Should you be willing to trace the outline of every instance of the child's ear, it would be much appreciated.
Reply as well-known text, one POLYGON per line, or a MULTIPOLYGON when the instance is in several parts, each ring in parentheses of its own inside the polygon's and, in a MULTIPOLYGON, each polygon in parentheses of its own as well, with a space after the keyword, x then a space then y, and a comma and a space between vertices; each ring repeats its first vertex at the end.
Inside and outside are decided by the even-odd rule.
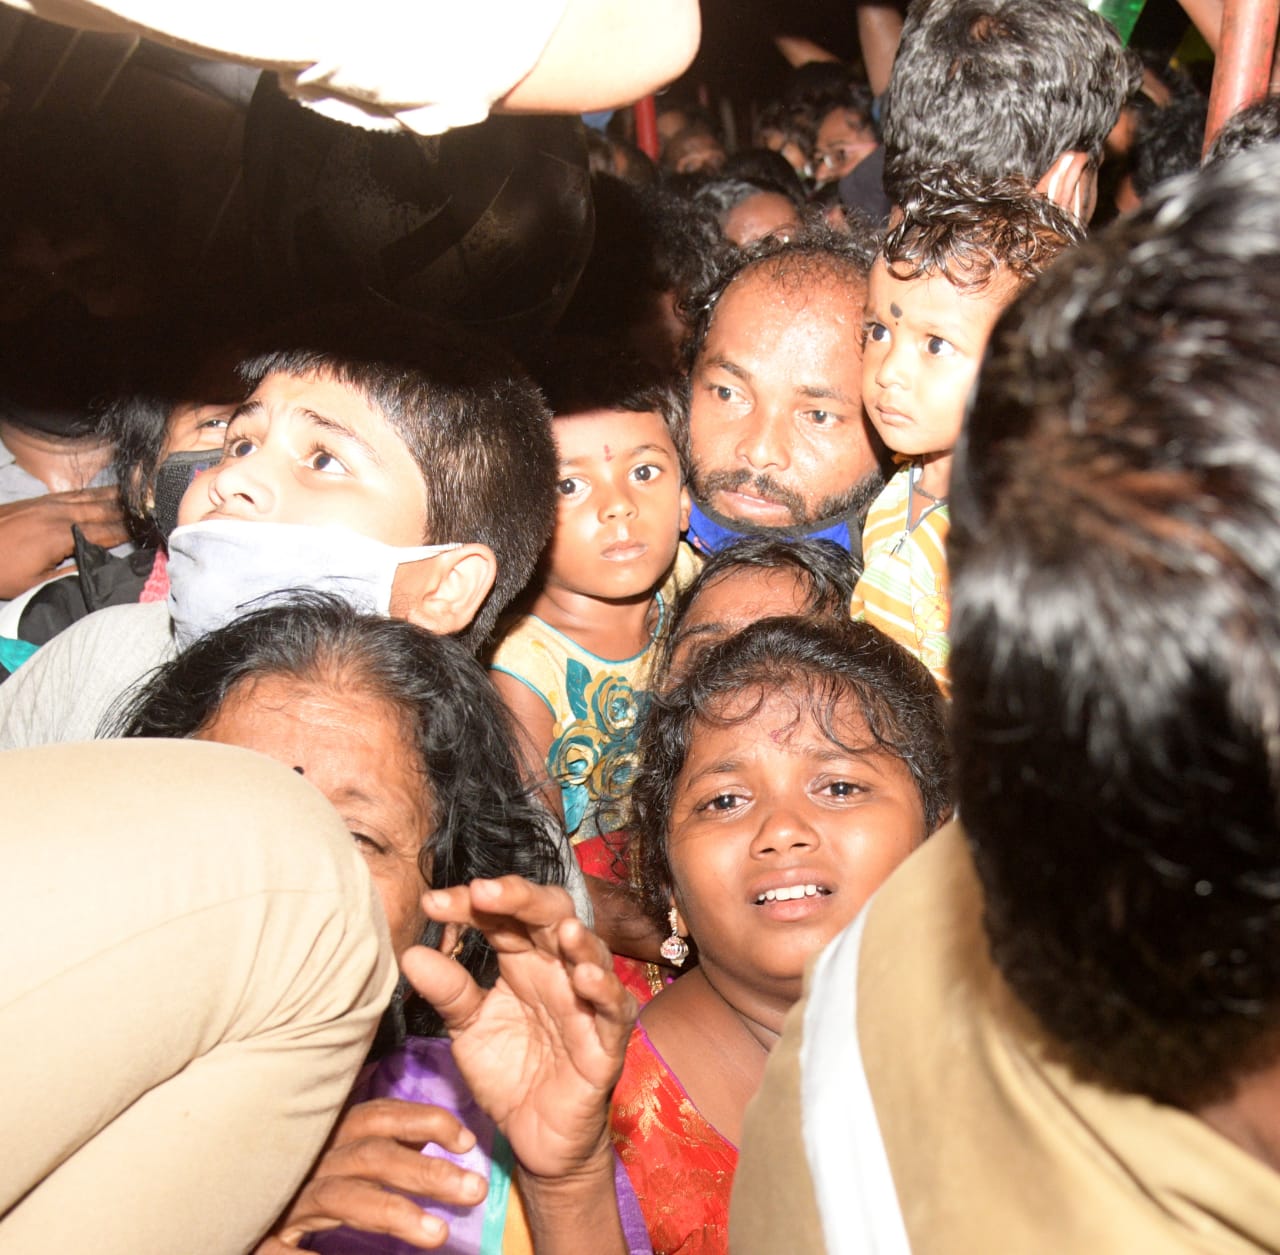
POLYGON ((687 530, 690 522, 691 502, 691 497, 687 484, 681 488, 680 499, 680 531, 683 532, 687 530))
POLYGON ((483 544, 465 544, 432 557, 402 564, 398 569, 393 586, 390 607, 390 617, 404 619, 437 635, 447 635, 462 631, 470 625, 493 586, 497 572, 497 560, 491 549, 483 544))
POLYGON ((1085 224, 1092 217, 1096 196, 1096 174, 1086 153, 1076 150, 1069 150, 1060 154, 1036 184, 1036 190, 1085 224))

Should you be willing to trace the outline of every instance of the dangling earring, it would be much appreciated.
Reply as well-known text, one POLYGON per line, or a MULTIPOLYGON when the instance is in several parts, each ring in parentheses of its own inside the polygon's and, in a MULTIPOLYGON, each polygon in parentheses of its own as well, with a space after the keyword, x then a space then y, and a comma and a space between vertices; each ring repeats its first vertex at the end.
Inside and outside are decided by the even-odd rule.
POLYGON ((679 934, 677 927, 677 908, 672 905, 668 917, 671 930, 671 934, 663 941, 660 947, 661 956, 676 967, 681 967, 688 957, 690 952, 688 944, 679 934))

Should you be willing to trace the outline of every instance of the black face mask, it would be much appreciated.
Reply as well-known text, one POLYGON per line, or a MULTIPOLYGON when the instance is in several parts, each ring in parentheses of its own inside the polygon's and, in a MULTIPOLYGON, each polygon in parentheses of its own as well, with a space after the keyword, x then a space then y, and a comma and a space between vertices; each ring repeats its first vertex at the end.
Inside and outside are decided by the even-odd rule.
POLYGON ((155 503, 153 513, 158 528, 166 540, 178 524, 178 513, 180 502, 196 475, 219 464, 223 456, 222 449, 209 449, 175 453, 166 459, 156 471, 154 493, 155 503))

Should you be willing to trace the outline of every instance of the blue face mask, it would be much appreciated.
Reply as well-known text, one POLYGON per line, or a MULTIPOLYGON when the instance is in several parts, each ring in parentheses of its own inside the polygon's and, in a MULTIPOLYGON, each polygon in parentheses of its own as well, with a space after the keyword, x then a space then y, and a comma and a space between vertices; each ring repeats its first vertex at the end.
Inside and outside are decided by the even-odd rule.
POLYGON ((687 536, 694 548, 705 554, 715 553, 746 537, 766 534, 779 540, 824 539, 833 541, 850 552, 857 552, 860 547, 860 537, 851 530, 847 518, 817 524, 811 529, 764 529, 736 531, 729 520, 712 517, 694 502, 691 509, 687 536))
POLYGON ((334 594, 360 613, 387 615, 397 568, 459 547, 455 544, 396 548, 339 526, 317 526, 233 520, 215 520, 178 527, 169 538, 168 574, 170 583, 168 603, 176 642, 183 648, 250 610, 258 609, 300 590, 334 594))

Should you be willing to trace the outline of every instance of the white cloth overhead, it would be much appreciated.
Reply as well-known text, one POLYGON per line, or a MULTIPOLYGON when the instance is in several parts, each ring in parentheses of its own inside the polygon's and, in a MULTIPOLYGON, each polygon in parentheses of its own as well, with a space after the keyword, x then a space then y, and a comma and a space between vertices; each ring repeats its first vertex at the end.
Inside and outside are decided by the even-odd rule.
POLYGON ((537 63, 563 15, 567 0, 365 0, 357 5, 308 0, 221 0, 216 4, 176 4, 171 0, 4 0, 40 18, 83 29, 146 37, 206 58, 227 59, 278 73, 283 90, 328 117, 372 129, 407 129, 424 135, 483 121, 492 105, 518 84, 537 63))

